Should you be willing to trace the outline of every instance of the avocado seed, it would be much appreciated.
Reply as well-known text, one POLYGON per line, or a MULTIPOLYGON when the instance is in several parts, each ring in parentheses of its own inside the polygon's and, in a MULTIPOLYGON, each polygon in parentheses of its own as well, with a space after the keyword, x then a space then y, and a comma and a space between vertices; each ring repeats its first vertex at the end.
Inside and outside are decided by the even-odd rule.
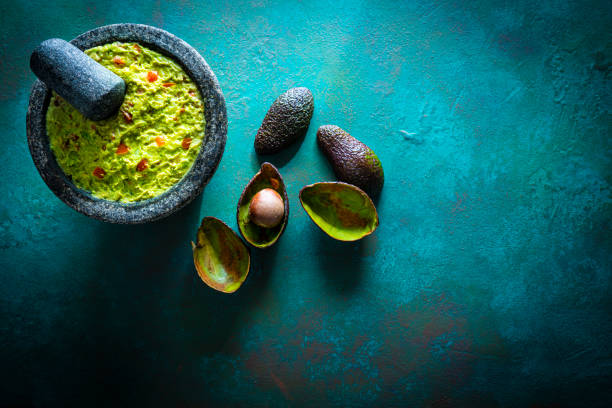
POLYGON ((265 188, 254 195, 249 206, 249 217, 253 223, 261 227, 270 228, 277 226, 282 221, 284 214, 284 203, 279 193, 270 188, 265 188))

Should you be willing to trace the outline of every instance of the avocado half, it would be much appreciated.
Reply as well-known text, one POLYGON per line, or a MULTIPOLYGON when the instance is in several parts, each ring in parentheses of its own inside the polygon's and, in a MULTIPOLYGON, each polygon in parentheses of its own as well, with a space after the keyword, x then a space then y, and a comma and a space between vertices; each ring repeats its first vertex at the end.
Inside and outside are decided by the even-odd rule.
POLYGON ((286 190, 285 184, 277 168, 270 163, 264 162, 261 166, 260 170, 249 182, 243 191, 237 206, 237 221, 240 233, 248 243, 258 248, 266 248, 272 246, 280 237, 284 231, 288 221, 289 211, 289 202, 286 190), (281 222, 276 226, 269 228, 262 227, 253 222, 249 214, 249 207, 254 196, 260 191, 268 188, 274 190, 281 196, 284 206, 284 215, 281 222))
POLYGON ((235 292, 245 280, 250 269, 250 252, 248 248, 229 226, 218 219, 213 217, 204 217, 197 232, 197 242, 192 244, 194 264, 200 279, 210 287, 221 292, 228 293, 235 292))
POLYGON ((361 189, 353 185, 341 182, 321 182, 306 186, 300 191, 299 198, 304 209, 315 224, 329 236, 339 241, 356 241, 374 232, 379 224, 378 214, 370 197, 361 189))

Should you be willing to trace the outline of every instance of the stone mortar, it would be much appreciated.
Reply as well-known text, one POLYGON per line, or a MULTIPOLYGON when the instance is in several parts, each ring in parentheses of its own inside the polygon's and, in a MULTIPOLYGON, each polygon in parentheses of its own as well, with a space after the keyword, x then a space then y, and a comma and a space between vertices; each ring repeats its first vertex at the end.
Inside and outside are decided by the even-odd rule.
POLYGON ((221 159, 225 146, 227 131, 227 116, 224 98, 215 75, 201 55, 196 50, 179 38, 163 30, 151 26, 136 24, 114 24, 100 27, 84 33, 70 42, 81 50, 116 41, 127 42, 136 42, 170 57, 182 67, 196 84, 204 100, 206 125, 204 142, 192 167, 180 181, 168 190, 157 197, 134 203, 123 203, 95 198, 87 191, 78 188, 68 179, 58 164, 50 148, 46 127, 46 115, 51 93, 44 83, 39 80, 34 83, 30 96, 26 121, 28 145, 34 162, 42 178, 55 195, 72 208, 85 215, 107 222, 129 224, 145 223, 163 218, 184 207, 199 195, 214 173, 221 159))

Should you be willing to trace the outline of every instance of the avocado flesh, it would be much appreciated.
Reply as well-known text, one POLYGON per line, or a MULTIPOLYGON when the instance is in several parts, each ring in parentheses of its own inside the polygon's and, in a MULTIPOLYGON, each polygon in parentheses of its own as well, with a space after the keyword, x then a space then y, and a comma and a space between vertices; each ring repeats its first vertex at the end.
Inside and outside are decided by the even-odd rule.
POLYGON ((274 154, 285 148, 304 136, 306 134, 314 109, 314 103, 313 96, 310 90, 304 87, 292 88, 279 96, 270 107, 256 135, 254 146, 257 154, 274 154))
POLYGON ((192 243, 194 264, 198 274, 202 281, 215 290, 226 293, 233 293, 240 287, 247 277, 250 267, 250 257, 249 250, 239 237, 223 222, 213 217, 205 217, 202 222, 197 232, 197 244, 192 243))
POLYGON ((365 192, 353 185, 341 182, 321 182, 306 186, 300 191, 300 201, 305 211, 316 225, 329 236, 339 241, 356 241, 372 233, 379 225, 378 215, 375 207, 371 200, 365 192))
POLYGON ((317 133, 317 141, 318 145, 331 164, 335 174, 338 180, 357 186, 367 193, 369 196, 374 197, 378 195, 382 189, 384 182, 384 173, 381 162, 373 150, 361 142, 339 127, 334 125, 326 125, 319 127, 317 133))

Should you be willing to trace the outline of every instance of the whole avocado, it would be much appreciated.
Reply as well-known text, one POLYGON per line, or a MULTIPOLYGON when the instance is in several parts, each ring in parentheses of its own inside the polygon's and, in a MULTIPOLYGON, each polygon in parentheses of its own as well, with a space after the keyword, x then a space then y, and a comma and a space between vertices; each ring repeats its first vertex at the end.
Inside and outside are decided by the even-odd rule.
POLYGON ((384 183, 384 174, 382 165, 376 154, 368 146, 361 142, 339 127, 334 125, 326 125, 319 127, 317 133, 317 141, 318 145, 330 162, 338 180, 357 186, 372 197, 377 196, 380 192, 384 183))
POLYGON ((312 117, 314 106, 313 96, 310 90, 304 87, 296 87, 288 90, 277 98, 271 106, 266 115, 256 135, 254 145, 257 154, 274 154, 286 147, 305 135, 312 117))

